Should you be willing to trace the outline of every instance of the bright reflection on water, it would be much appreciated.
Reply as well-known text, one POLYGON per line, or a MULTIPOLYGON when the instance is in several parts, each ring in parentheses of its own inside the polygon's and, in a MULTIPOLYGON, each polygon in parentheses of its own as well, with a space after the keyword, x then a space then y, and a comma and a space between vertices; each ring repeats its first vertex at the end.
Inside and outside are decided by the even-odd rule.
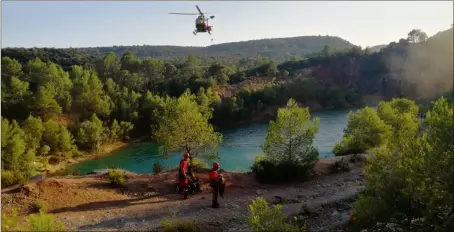
MULTIPOLYGON (((181 155, 172 155, 166 160, 160 157, 158 154, 156 143, 146 143, 134 144, 125 148, 118 150, 107 156, 100 157, 96 159, 85 161, 74 166, 73 169, 78 171, 83 174, 98 169, 103 169, 112 167, 116 167, 131 171, 138 173, 151 173, 153 168, 153 163, 158 159, 165 167, 176 167, 181 159, 181 155)), ((267 132, 268 124, 252 124, 250 125, 223 131, 223 141, 222 145, 219 149, 221 168, 231 171, 247 171, 253 162, 255 156, 262 153, 260 146, 263 144, 267 132)), ((335 110, 313 113, 313 117, 320 117, 320 129, 316 136, 316 145, 319 151, 321 157, 328 157, 333 155, 331 151, 336 142, 341 140, 343 133, 343 129, 346 127, 348 111, 344 110, 342 111, 335 110)))

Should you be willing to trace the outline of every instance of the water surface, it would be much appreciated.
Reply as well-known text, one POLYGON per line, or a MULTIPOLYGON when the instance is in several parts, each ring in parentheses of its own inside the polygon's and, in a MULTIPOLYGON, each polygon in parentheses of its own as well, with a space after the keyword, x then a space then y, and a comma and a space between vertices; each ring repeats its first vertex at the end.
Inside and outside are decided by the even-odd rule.
MULTIPOLYGON (((109 155, 82 162, 72 168, 83 174, 94 170, 115 167, 138 173, 148 173, 152 172, 153 164, 158 159, 165 167, 176 167, 181 159, 181 155, 172 155, 167 160, 158 155, 157 144, 152 142, 134 144, 113 152, 109 155)), ((223 135, 223 142, 219 149, 221 168, 230 171, 247 171, 252 164, 255 156, 263 153, 260 147, 264 142, 268 126, 268 124, 263 123, 257 123, 222 131, 223 135)), ((320 118, 320 129, 316 136, 316 140, 315 144, 319 151, 321 158, 333 156, 331 151, 336 142, 341 140, 347 121, 347 110, 331 110, 313 113, 312 116, 320 118)))

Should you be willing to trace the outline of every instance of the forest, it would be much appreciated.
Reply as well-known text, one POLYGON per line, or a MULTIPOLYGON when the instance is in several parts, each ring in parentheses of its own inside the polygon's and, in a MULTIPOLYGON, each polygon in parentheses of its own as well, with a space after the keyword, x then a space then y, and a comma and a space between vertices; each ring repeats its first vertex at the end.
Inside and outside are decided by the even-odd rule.
MULTIPOLYGON (((151 58, 158 58, 168 60, 174 62, 183 62, 186 57, 190 55, 194 55, 198 57, 205 63, 212 63, 221 62, 225 64, 231 65, 243 59, 247 60, 251 57, 258 58, 267 58, 280 62, 309 56, 320 51, 326 45, 341 50, 350 48, 354 45, 338 37, 326 36, 303 36, 299 37, 255 40, 230 43, 217 44, 205 47, 154 46, 149 45, 137 46, 122 46, 57 49, 50 48, 42 49, 20 49, 12 48, 3 49, 2 52, 6 56, 17 59, 25 62, 32 57, 37 57, 59 63, 56 59, 65 57, 66 62, 89 62, 90 57, 102 57, 111 52, 120 57, 125 53, 129 51, 135 54, 140 59, 151 58), (18 54, 17 58, 14 54, 18 54)), ((81 63, 72 63, 75 64, 83 64, 81 63)))
MULTIPOLYGON (((270 58, 256 57, 254 52, 245 49, 244 54, 251 58, 242 58, 235 64, 231 65, 220 62, 207 63, 195 55, 189 55, 182 62, 174 61, 135 55, 146 48, 127 49, 120 55, 113 51, 99 48, 100 53, 85 54, 84 49, 12 48, 2 49, 2 182, 6 185, 26 180, 33 174, 32 161, 36 159, 46 162, 65 159, 82 153, 95 151, 104 145, 125 139, 156 139, 163 112, 173 115, 166 106, 178 100, 198 105, 215 130, 257 120, 274 118, 278 107, 285 105, 290 97, 313 110, 322 109, 360 107, 364 105, 363 97, 370 95, 380 95, 384 100, 398 96, 418 100, 430 100, 452 89, 452 28, 429 38, 423 32, 414 30, 397 43, 393 42, 379 52, 374 52, 355 45, 346 50, 341 44, 334 48, 326 44, 326 36, 317 41, 310 37, 311 45, 315 50, 317 46, 322 49, 308 58, 280 63, 270 58), (393 65, 399 62, 405 64, 397 68, 393 65)), ((278 44, 278 40, 249 41, 259 48, 267 43, 278 44)), ((219 52, 229 50, 227 45, 216 45, 219 52)), ((228 45, 241 48, 241 42, 228 45)))

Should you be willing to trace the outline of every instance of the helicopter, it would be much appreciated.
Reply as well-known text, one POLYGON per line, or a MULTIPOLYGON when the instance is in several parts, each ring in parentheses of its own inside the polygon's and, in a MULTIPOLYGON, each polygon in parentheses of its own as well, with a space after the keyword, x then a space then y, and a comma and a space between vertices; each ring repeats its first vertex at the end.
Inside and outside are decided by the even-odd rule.
POLYGON ((193 32, 194 35, 197 35, 199 33, 207 33, 211 35, 211 31, 213 30, 213 27, 208 25, 209 18, 210 19, 214 19, 215 16, 212 16, 206 17, 202 11, 200 9, 198 5, 195 6, 199 13, 170 13, 168 14, 185 15, 199 15, 197 19, 196 20, 196 27, 194 31, 193 32))

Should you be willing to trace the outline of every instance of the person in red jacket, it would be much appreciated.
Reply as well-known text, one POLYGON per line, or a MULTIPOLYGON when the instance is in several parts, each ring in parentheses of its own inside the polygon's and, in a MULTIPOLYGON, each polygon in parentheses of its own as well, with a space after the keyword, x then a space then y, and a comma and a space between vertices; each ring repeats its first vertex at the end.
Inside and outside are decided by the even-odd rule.
POLYGON ((213 163, 213 167, 209 173, 209 176, 210 186, 212 189, 213 198, 212 199, 212 207, 215 208, 219 208, 218 198, 218 194, 219 195, 223 198, 225 186, 225 181, 222 175, 218 174, 219 168, 220 166, 218 162, 214 162, 216 163, 213 163))
POLYGON ((188 167, 189 163, 188 161, 190 157, 190 155, 189 153, 185 153, 182 160, 180 161, 179 168, 179 181, 180 189, 183 191, 184 195, 184 199, 187 199, 188 197, 188 188, 189 182, 188 173, 188 167))

